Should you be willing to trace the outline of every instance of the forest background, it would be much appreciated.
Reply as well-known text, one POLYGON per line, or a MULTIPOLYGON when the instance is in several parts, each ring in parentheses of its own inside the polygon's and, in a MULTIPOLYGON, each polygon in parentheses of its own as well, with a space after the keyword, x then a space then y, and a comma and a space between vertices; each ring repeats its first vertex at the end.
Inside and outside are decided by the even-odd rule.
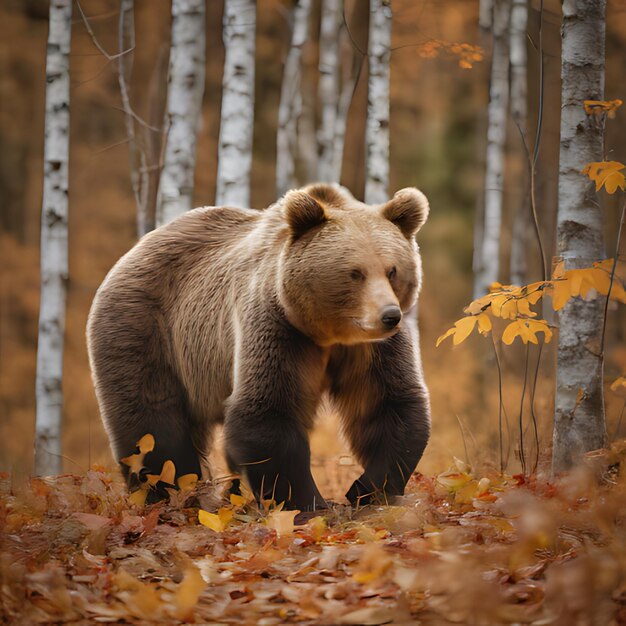
MULTIPOLYGON (((461 347, 435 346, 435 339, 457 318, 472 296, 473 219, 484 183, 485 116, 489 84, 489 59, 465 61, 459 44, 482 45, 478 24, 478 1, 394 1, 391 57, 390 192, 415 184, 431 199, 431 217, 419 236, 425 277, 419 310, 423 359, 433 407, 433 435, 419 470, 428 475, 445 469, 452 456, 496 464, 498 447, 498 371, 481 340, 473 337, 461 347)), ((0 468, 19 476, 32 472, 35 407, 35 378, 39 289, 39 248, 43 153, 47 1, 7 0, 0 8, 0 386, 0 468)), ((71 59, 71 126, 69 201, 70 263, 64 365, 64 470, 79 473, 95 463, 110 466, 112 461, 91 384, 84 335, 87 314, 95 291, 110 268, 136 241, 136 211, 130 180, 127 140, 116 67, 97 50, 78 12, 74 14, 71 59)), ((257 12, 255 102, 251 205, 261 209, 276 199, 276 135, 283 66, 290 40, 288 1, 264 0, 257 12)), ((537 201, 541 230, 552 256, 557 202, 560 94, 560 2, 547 1, 543 18, 544 93, 543 124, 537 174, 537 201)), ((136 43, 130 91, 134 109, 151 124, 161 125, 165 103, 170 30, 170 3, 163 0, 137 0, 135 8, 136 43)), ((198 143, 193 205, 200 206, 214 203, 223 65, 222 2, 207 2, 206 82, 198 143)), ((342 55, 362 66, 349 114, 341 182, 358 197, 363 198, 367 93, 367 2, 346 0, 342 55)), ((528 192, 526 159, 516 126, 508 116, 504 193, 505 207, 501 252, 502 281, 507 283, 512 217, 528 192)), ((321 421, 312 441, 314 472, 323 492, 347 481, 336 474, 356 471, 331 419, 321 421)), ((610 0, 607 11, 605 100, 623 98, 623 77, 626 73, 626 4, 610 0)), ((554 341, 544 352, 535 403, 539 424, 540 461, 549 459, 552 425, 554 341)), ((503 396, 512 429, 518 414, 524 367, 523 347, 514 345, 502 351, 503 396)), ((99 41, 107 50, 117 51, 117 0, 84 0, 81 5, 99 41)), ((622 307, 610 317, 605 353, 607 385, 626 370, 626 313, 622 307)), ((315 2, 310 35, 303 49, 303 102, 318 116, 317 83, 319 8, 315 2)), ((532 2, 529 15, 529 129, 535 129, 539 107, 538 2, 532 2)), ((606 135, 606 158, 625 161, 626 128, 617 115, 606 135)), ((619 216, 616 197, 605 197, 607 251, 613 251, 619 216)), ((624 398, 608 393, 607 398, 608 432, 614 437, 624 398)), ((528 282, 542 278, 536 243, 528 236, 528 282)), ((512 434, 509 470, 517 470, 516 441, 512 434)))

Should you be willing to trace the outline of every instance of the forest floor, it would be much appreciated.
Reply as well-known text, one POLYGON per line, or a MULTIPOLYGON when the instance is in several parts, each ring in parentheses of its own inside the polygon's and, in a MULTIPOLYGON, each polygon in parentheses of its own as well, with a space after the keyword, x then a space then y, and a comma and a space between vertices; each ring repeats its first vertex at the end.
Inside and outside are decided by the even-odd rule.
POLYGON ((223 485, 203 483, 187 491, 172 492, 171 501, 143 507, 132 504, 118 475, 94 466, 87 474, 34 479, 17 487, 5 473, 0 479, 0 622, 15 624, 53 623, 107 623, 300 624, 601 624, 626 625, 626 439, 607 450, 589 454, 583 469, 557 482, 485 471, 481 476, 459 460, 451 470, 430 478, 416 473, 408 484, 407 495, 394 505, 355 509, 341 504, 296 526, 293 513, 270 507, 263 511, 243 498, 222 496, 223 485))

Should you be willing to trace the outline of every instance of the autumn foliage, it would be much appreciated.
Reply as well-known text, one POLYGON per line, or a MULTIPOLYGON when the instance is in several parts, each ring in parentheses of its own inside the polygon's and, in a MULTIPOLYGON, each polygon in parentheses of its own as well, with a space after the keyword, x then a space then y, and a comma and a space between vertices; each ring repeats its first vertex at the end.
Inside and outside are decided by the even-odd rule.
POLYGON ((0 518, 2 522, 2 618, 11 623, 77 622, 266 624, 295 623, 313 624, 456 623, 506 624, 521 623, 626 623, 626 480, 626 440, 607 450, 587 455, 584 469, 560 482, 502 474, 485 468, 477 472, 458 459, 448 471, 431 478, 414 475, 405 496, 393 506, 357 508, 339 505, 306 520, 272 505, 260 509, 246 496, 221 497, 221 486, 199 482, 193 489, 173 491, 170 502, 143 507, 133 504, 120 480, 95 467, 84 475, 34 479, 26 487, 15 487, 5 473, 0 483, 0 518))

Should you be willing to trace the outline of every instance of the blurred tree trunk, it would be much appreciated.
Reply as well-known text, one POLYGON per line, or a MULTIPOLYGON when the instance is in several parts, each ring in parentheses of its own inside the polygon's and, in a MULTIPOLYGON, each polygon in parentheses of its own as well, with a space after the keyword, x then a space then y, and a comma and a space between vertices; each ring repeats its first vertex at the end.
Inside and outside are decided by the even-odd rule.
MULTIPOLYGON (((334 181, 340 182, 342 174, 345 139, 347 128, 348 116, 356 88, 363 66, 364 56, 355 54, 354 45, 350 38, 353 33, 349 34, 347 26, 340 32, 341 85, 336 117, 333 145, 333 163, 334 181)), ((353 12, 358 11, 358 5, 354 5, 353 12)))
POLYGON ((339 31, 342 0, 322 0, 321 13, 319 66, 319 98, 321 105, 321 124, 318 134, 319 153, 317 177, 322 182, 337 182, 338 178, 336 162, 334 151, 339 98, 339 70, 340 66, 339 49, 339 31))
POLYGON ((507 39, 510 11, 510 0, 495 0, 493 19, 493 48, 490 91, 488 112, 487 147, 485 182, 484 224, 479 258, 476 267, 474 294, 476 298, 488 291, 490 285, 499 279, 499 264, 503 195, 504 150, 506 134, 506 122, 509 86, 509 63, 507 39))
POLYGON ((250 206, 250 179, 252 159, 252 147, 254 111, 255 47, 256 6, 255 0, 225 0, 224 23, 224 39, 225 53, 220 133, 219 137, 216 203, 245 207, 250 206))
POLYGON ((172 0, 172 38, 170 52, 169 73, 166 118, 166 135, 163 166, 160 179, 156 220, 159 227, 192 208, 196 154, 196 143, 204 90, 205 70, 205 0, 172 0))
POLYGON ((276 165, 277 179, 277 195, 280 196, 297 185, 295 174, 295 159, 297 151, 297 126, 302 108, 301 79, 301 65, 302 49, 307 39, 311 0, 297 0, 292 12, 292 36, 290 46, 284 66, 280 101, 278 115, 277 144, 277 161, 276 165))
POLYGON ((131 78, 135 43, 134 0, 120 0, 120 8, 118 28, 118 80, 124 112, 129 151, 129 163, 132 188, 135 200, 137 214, 137 234, 139 238, 148 232, 148 214, 149 170, 145 151, 138 142, 135 130, 135 117, 130 100, 130 91, 129 87, 131 78))
POLYGON ((391 0, 370 0, 370 13, 368 55, 369 62, 368 104, 366 130, 366 169, 365 202, 369 204, 377 204, 385 202, 388 198, 389 176, 389 121, 390 105, 389 101, 390 79, 390 57, 392 18, 391 0))
MULTIPOLYGON (((521 134, 525 139, 527 128, 527 50, 526 43, 527 37, 528 7, 527 0, 512 0, 510 28, 510 77, 511 111, 513 119, 521 134)), ((528 244, 528 234, 530 226, 530 211, 529 196, 525 183, 522 200, 515 213, 513 220, 510 259, 510 280, 512 284, 523 285, 527 283, 527 263, 526 252, 528 244)), ((528 160, 524 152, 524 161, 528 160)))
MULTIPOLYGON (((482 295, 478 289, 478 283, 476 279, 482 267, 482 250, 484 233, 485 199, 485 190, 484 185, 479 187, 477 194, 473 230, 473 251, 472 268, 474 275, 474 300, 482 295)), ((492 38, 491 40, 493 21, 493 0, 480 0, 479 7, 479 18, 480 40, 486 58, 492 58, 492 38)), ((481 171, 485 169, 487 140, 487 133, 488 123, 486 110, 482 108, 479 113, 477 127, 478 143, 478 152, 477 159, 480 164, 481 171)))
POLYGON ((49 29, 46 65, 46 96, 41 246, 41 291, 36 380, 35 474, 40 475, 59 474, 62 468, 61 449, 61 434, 63 401, 62 386, 66 291, 68 276, 68 183, 70 87, 69 64, 71 32, 72 0, 51 0, 49 11, 49 29))
MULTIPOLYGON (((604 257, 603 218, 593 182, 579 173, 586 163, 603 160, 603 121, 594 116, 586 116, 583 106, 584 100, 604 100, 605 24, 606 0, 564 0, 562 8, 561 113, 559 176, 559 201, 557 221, 557 255, 564 260, 566 270, 587 267, 604 257)), ((577 462, 584 452, 602 447, 607 443, 603 395, 603 363, 601 343, 604 302, 601 297, 587 302, 578 297, 570 300, 559 314, 560 328, 558 346, 552 470, 556 473, 566 470, 577 462)))

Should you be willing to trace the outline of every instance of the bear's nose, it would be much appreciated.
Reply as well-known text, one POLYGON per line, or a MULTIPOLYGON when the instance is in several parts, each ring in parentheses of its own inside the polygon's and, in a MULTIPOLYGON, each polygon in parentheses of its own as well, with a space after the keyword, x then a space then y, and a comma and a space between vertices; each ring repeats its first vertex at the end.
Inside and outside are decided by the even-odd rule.
POLYGON ((388 329, 394 328, 400 321, 402 317, 402 313, 399 307, 395 305, 391 305, 384 308, 382 314, 381 320, 383 325, 388 329))

